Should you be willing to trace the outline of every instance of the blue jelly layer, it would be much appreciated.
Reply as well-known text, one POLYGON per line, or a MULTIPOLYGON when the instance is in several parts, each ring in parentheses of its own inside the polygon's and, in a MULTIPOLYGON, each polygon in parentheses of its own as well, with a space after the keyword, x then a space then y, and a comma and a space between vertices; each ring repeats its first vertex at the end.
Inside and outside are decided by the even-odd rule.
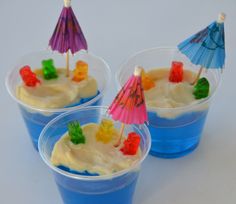
MULTIPOLYGON (((56 182, 62 198, 65 204, 132 204, 133 196, 138 176, 138 172, 132 172, 112 179, 104 179, 93 181, 82 180, 70 178, 54 172, 56 182)), ((87 171, 80 173, 63 166, 59 166, 59 168, 65 171, 76 174, 81 175, 91 176, 95 176, 95 174, 91 174, 87 171)))
MULTIPOLYGON (((32 142, 35 149, 38 150, 38 139, 42 130, 49 121, 50 121, 54 118, 59 115, 59 114, 45 115, 38 113, 33 113, 26 111, 28 110, 21 106, 19 106, 20 108, 21 113, 25 123, 32 142)), ((98 92, 95 96, 87 98, 82 98, 80 101, 80 102, 72 104, 69 106, 66 107, 70 107, 77 106, 89 101, 97 96, 100 92, 98 90, 98 92)), ((97 106, 101 105, 102 102, 102 98, 100 98, 100 99, 92 104, 90 105, 93 106, 97 106)))
POLYGON ((73 170, 69 168, 62 165, 56 167, 64 171, 74 174, 85 176, 99 176, 99 174, 97 173, 89 173, 88 171, 80 172, 79 172, 75 170, 73 170))
POLYGON ((158 157, 167 158, 175 158, 183 156, 191 152, 198 146, 202 133, 207 115, 208 110, 204 110, 206 111, 192 112, 186 113, 173 119, 168 119, 160 117, 156 113, 152 112, 148 112, 148 115, 150 123, 148 126, 152 138, 152 142, 150 154, 158 157))

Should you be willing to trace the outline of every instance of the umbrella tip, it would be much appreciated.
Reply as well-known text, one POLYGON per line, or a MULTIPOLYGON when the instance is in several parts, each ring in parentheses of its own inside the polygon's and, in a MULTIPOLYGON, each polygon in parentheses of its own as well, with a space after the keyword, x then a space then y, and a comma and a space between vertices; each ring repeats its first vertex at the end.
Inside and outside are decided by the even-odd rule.
POLYGON ((135 76, 140 76, 143 69, 141 66, 135 66, 134 75, 135 76))
POLYGON ((217 22, 219 23, 223 23, 225 21, 226 15, 226 14, 222 12, 218 15, 218 19, 217 22))
POLYGON ((69 7, 71 6, 71 0, 64 0, 64 6, 68 8, 69 7))

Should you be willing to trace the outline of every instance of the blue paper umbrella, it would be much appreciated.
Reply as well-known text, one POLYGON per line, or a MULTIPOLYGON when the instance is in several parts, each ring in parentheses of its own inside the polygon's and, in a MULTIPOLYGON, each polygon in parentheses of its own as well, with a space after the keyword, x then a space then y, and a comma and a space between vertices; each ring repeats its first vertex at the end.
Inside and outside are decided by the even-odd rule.
POLYGON ((208 68, 217 69, 223 69, 225 61, 225 49, 224 30, 224 26, 225 14, 221 13, 219 16, 218 20, 212 23, 207 27, 196 34, 190 37, 178 45, 178 49, 185 55, 189 58, 192 63, 196 65, 200 65, 201 67, 198 74, 196 81, 198 80, 200 76, 203 69, 203 68, 210 69, 208 68))

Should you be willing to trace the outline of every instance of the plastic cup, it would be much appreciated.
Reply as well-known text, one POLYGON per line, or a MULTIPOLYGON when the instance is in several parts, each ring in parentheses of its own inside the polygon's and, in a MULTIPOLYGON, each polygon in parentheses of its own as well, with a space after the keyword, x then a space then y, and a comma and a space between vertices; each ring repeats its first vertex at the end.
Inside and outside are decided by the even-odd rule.
POLYGON ((6 78, 6 86, 9 93, 12 97, 17 103, 19 107, 26 126, 32 142, 35 149, 38 150, 38 139, 41 132, 45 125, 51 120, 60 114, 67 111, 78 109, 88 106, 101 105, 103 96, 109 82, 111 74, 110 69, 106 62, 101 58, 94 55, 90 53, 84 52, 80 52, 74 56, 70 58, 70 65, 71 69, 74 69, 77 60, 82 60, 86 61, 89 65, 89 75, 93 76, 97 80, 99 93, 94 97, 81 99, 80 103, 71 105, 67 107, 60 108, 54 109, 45 109, 31 106, 23 102, 17 98, 16 93, 16 88, 22 81, 19 72, 20 68, 26 65, 32 66, 32 69, 41 68, 41 61, 47 59, 52 58, 56 67, 65 67, 65 57, 62 55, 57 53, 53 53, 49 51, 43 51, 41 52, 36 52, 26 55, 19 60, 13 70, 9 72, 6 78))
MULTIPOLYGON (((163 158, 175 158, 183 156, 193 151, 198 145, 200 141, 211 100, 220 82, 220 71, 211 69, 209 69, 206 73, 202 73, 202 76, 207 77, 210 83, 210 96, 202 100, 197 101, 193 104, 178 108, 162 108, 148 107, 148 115, 149 123, 148 127, 152 138, 152 144, 150 154, 163 158)), ((129 58, 121 67, 116 76, 117 83, 119 88, 123 85, 132 73, 135 66, 137 65, 142 66, 147 70, 158 68, 170 68, 172 60, 176 60, 184 62, 184 68, 190 70, 197 72, 199 68, 191 64, 189 60, 175 48, 154 48, 142 51, 129 58)))
MULTIPOLYGON (((72 121, 77 120, 82 125, 90 123, 100 123, 100 120, 104 118, 109 118, 106 113, 107 107, 96 106, 98 107, 86 107, 82 109, 72 111, 62 114, 54 119, 46 125, 41 134, 39 140, 39 152, 43 160, 53 172, 54 177, 62 198, 65 204, 132 204, 133 197, 141 163, 146 157, 150 149, 151 144, 150 139, 150 134, 147 127, 144 125, 127 125, 124 130, 126 134, 131 131, 138 133, 141 137, 141 143, 140 147, 142 151, 141 157, 139 161, 128 169, 123 170, 110 175, 102 175, 90 176, 83 173, 81 174, 66 171, 60 168, 53 166, 50 161, 52 151, 55 144, 63 135, 67 130, 67 124, 72 121), (99 111, 99 118, 97 118, 97 114, 99 111)), ((121 124, 119 122, 115 122, 115 127, 119 128, 121 124)))

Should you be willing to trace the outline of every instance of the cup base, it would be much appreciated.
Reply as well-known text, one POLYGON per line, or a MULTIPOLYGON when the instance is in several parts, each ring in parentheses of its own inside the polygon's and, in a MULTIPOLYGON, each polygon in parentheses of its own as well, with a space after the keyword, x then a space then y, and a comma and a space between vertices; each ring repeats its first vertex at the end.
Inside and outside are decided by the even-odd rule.
POLYGON ((196 143, 195 145, 188 149, 184 151, 175 153, 165 153, 153 151, 152 150, 148 153, 151 155, 159 158, 170 159, 179 158, 187 155, 191 153, 196 149, 199 144, 200 143, 196 143))

